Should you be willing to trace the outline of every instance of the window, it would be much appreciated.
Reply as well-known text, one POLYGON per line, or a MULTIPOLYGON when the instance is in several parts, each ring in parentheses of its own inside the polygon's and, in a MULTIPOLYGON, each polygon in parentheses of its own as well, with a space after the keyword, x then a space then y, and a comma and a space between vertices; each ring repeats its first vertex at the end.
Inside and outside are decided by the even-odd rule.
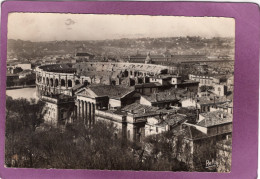
POLYGON ((68 87, 72 87, 72 80, 68 80, 68 87))
POLYGON ((61 86, 65 86, 65 80, 63 79, 61 79, 61 86))

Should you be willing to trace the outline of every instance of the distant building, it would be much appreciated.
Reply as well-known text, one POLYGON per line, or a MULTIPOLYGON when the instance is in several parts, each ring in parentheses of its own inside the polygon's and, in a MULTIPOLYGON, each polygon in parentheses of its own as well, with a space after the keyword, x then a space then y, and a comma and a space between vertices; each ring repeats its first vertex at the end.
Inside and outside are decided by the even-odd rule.
POLYGON ((149 95, 142 95, 140 100, 140 104, 151 106, 162 108, 169 108, 171 106, 178 106, 180 105, 176 95, 169 92, 157 92, 159 93, 155 93, 148 96, 149 95))
POLYGON ((95 55, 92 54, 87 52, 78 52, 75 54, 75 58, 77 62, 83 62, 92 61, 94 59, 95 55))
POLYGON ((14 66, 19 67, 23 69, 24 70, 31 70, 32 68, 32 64, 30 63, 20 63, 22 64, 18 64, 14 66))
POLYGON ((227 97, 213 96, 202 96, 204 97, 188 98, 181 100, 182 107, 195 107, 200 110, 201 113, 208 112, 209 112, 211 108, 213 108, 217 105, 226 104, 224 103, 232 101, 226 98, 227 97))
POLYGON ((210 111, 216 111, 218 110, 223 111, 229 114, 233 114, 233 102, 229 101, 226 102, 222 104, 219 104, 215 105, 210 108, 210 111))
POLYGON ((123 57, 123 60, 126 61, 133 63, 146 63, 163 64, 167 64, 167 65, 176 63, 180 62, 191 61, 198 61, 207 59, 208 58, 204 55, 196 54, 171 54, 167 49, 164 53, 160 54, 150 54, 150 52, 149 51, 147 55, 143 55, 138 53, 137 54, 123 57))
POLYGON ((210 86, 216 84, 221 84, 219 83, 224 82, 226 81, 225 76, 221 75, 223 76, 215 75, 196 75, 190 74, 189 77, 190 80, 192 80, 200 82, 199 85, 200 86, 205 86, 203 85, 210 86))
POLYGON ((213 87, 212 91, 211 89, 210 91, 219 96, 225 96, 227 93, 227 86, 222 84, 214 84, 213 87))
POLYGON ((151 82, 155 82, 160 83, 162 86, 167 87, 171 87, 185 89, 189 91, 197 93, 198 91, 199 82, 192 80, 181 80, 181 76, 172 75, 166 74, 161 74, 159 75, 151 76, 149 81, 151 82))

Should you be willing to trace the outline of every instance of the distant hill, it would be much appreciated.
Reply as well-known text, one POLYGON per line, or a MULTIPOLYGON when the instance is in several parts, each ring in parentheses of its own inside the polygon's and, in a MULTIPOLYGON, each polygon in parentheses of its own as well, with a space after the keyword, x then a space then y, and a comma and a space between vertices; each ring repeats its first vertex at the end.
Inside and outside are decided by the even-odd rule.
POLYGON ((234 45, 235 43, 233 38, 212 38, 208 39, 199 37, 164 37, 160 38, 145 38, 127 39, 127 38, 112 40, 99 40, 95 41, 91 40, 87 41, 57 41, 39 42, 35 42, 19 40, 8 39, 7 50, 8 48, 8 55, 14 55, 19 58, 31 58, 42 57, 48 55, 54 55, 75 54, 76 50, 80 47, 84 47, 87 52, 97 55, 110 55, 115 56, 132 55, 137 53, 141 53, 145 54, 149 51, 154 54, 160 54, 168 49, 170 53, 175 54, 183 53, 186 54, 198 54, 202 53, 207 54, 218 53, 228 55, 230 55, 226 53, 234 53, 234 45))

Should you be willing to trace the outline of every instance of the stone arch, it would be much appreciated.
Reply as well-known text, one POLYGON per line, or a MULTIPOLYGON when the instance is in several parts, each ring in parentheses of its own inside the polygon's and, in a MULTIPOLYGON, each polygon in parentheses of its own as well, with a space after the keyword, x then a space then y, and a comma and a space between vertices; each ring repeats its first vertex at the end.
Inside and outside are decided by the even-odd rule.
POLYGON ((63 79, 61 79, 61 86, 63 86, 64 88, 65 84, 65 80, 63 79))
POLYGON ((50 86, 53 87, 54 81, 53 83, 53 78, 50 78, 50 86))
POLYGON ((38 82, 41 82, 41 78, 42 80, 41 76, 38 76, 37 79, 38 82))
POLYGON ((129 84, 130 86, 134 86, 135 84, 135 80, 131 78, 129 78, 129 84))
POLYGON ((144 83, 149 83, 150 81, 149 77, 146 76, 144 79, 144 83))
POLYGON ((59 85, 59 81, 60 80, 56 79, 55 80, 54 86, 57 87, 59 85))
POLYGON ((47 76, 46 81, 46 85, 49 86, 49 78, 47 76))
POLYGON ((111 85, 115 85, 114 86, 116 85, 116 81, 115 80, 111 80, 111 85))
POLYGON ((138 84, 140 84, 144 83, 143 79, 142 78, 138 78, 138 84))
POLYGON ((124 77, 128 77, 129 76, 129 72, 126 70, 125 69, 124 76, 124 77))
POLYGON ((81 81, 77 80, 75 82, 76 85, 80 84, 80 82, 81 81))
POLYGON ((68 87, 72 87, 72 80, 68 80, 68 87))
POLYGON ((89 84, 88 80, 84 80, 84 85, 89 85, 89 84))

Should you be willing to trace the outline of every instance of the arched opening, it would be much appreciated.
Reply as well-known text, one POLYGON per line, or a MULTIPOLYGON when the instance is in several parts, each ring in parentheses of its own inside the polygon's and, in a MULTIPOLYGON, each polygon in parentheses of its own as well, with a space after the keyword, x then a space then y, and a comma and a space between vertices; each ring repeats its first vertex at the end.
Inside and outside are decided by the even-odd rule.
POLYGON ((50 86, 53 87, 53 79, 51 77, 50 82, 50 86))
POLYGON ((138 84, 142 84, 143 83, 143 79, 142 78, 138 78, 138 84))
POLYGON ((76 85, 80 84, 80 82, 81 81, 77 80, 75 82, 76 85))
POLYGON ((68 80, 68 87, 72 87, 72 80, 68 80))
POLYGON ((145 83, 149 83, 150 82, 149 77, 145 77, 145 83))
POLYGON ((55 81, 54 86, 57 87, 59 83, 58 79, 55 79, 55 81))
POLYGON ((45 84, 45 78, 43 76, 43 84, 45 84))
POLYGON ((111 80, 111 85, 116 85, 116 81, 115 80, 111 80))
POLYGON ((129 72, 126 70, 124 74, 125 77, 128 77, 129 76, 129 72))
POLYGON ((61 86, 63 86, 64 88, 65 84, 65 80, 63 79, 61 79, 61 86))
POLYGON ((85 84, 86 86, 90 84, 89 83, 88 80, 85 80, 84 82, 84 86, 85 84))
POLYGON ((130 86, 134 86, 135 84, 135 80, 130 78, 129 80, 129 84, 130 86))
POLYGON ((49 86, 49 78, 47 76, 46 81, 46 85, 49 86))
POLYGON ((37 81, 40 82, 41 82, 41 78, 42 80, 41 76, 38 76, 37 81))

